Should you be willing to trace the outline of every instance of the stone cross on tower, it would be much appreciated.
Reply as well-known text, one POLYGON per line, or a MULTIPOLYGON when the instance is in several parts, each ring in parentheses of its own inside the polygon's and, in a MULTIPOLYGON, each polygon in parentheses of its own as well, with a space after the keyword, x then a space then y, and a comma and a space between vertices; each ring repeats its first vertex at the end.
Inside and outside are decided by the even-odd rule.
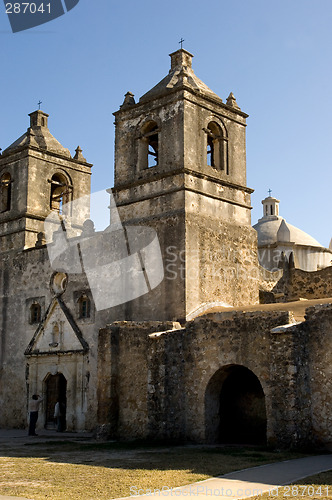
POLYGON ((185 41, 181 36, 181 41, 180 39, 179 43, 181 46, 181 50, 183 47, 183 42, 185 41))

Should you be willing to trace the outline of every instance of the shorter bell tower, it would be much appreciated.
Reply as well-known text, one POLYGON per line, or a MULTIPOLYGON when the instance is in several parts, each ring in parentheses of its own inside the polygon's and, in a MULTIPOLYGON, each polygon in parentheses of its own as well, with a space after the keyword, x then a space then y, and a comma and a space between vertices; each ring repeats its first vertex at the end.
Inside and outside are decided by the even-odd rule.
POLYGON ((84 158, 80 147, 77 148, 74 156, 53 137, 48 128, 48 121, 49 115, 39 109, 30 114, 30 126, 25 133, 0 155, 0 251, 23 250, 44 243, 44 221, 52 210, 58 212, 61 217, 69 216, 70 222, 68 226, 73 236, 79 232, 85 219, 89 218, 89 211, 88 207, 76 213, 65 213, 71 208, 65 204, 90 194, 91 165, 84 158))

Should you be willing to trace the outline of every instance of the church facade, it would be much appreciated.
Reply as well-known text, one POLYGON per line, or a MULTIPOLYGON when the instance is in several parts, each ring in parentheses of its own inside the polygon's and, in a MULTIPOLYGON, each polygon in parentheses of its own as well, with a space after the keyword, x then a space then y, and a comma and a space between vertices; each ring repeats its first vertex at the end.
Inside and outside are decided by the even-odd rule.
POLYGON ((250 189, 246 184, 246 114, 240 109, 232 92, 224 102, 194 74, 191 54, 182 48, 171 55, 171 72, 137 102, 129 91, 115 116, 115 180, 111 195, 110 226, 103 232, 95 232, 88 205, 79 201, 89 199, 91 168, 78 146, 74 156, 50 134, 47 114, 39 110, 31 113, 29 130, 0 155, 1 205, 0 220, 1 320, 0 373, 0 427, 26 427, 28 401, 33 393, 43 394, 44 401, 38 426, 54 428, 53 408, 59 398, 65 405, 67 430, 95 430, 99 437, 169 439, 203 442, 269 443, 278 446, 326 445, 331 440, 331 323, 332 310, 331 267, 315 272, 300 271, 286 258, 273 273, 259 266, 256 230, 251 227, 250 189), (289 299, 314 299, 305 313, 304 301, 289 303, 289 299))

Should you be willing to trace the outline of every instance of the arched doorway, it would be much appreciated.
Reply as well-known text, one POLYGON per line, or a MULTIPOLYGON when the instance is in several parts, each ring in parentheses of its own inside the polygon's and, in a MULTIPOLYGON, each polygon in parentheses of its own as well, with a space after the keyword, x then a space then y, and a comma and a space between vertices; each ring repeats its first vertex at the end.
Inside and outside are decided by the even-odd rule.
POLYGON ((266 419, 265 396, 261 385, 255 374, 246 367, 239 365, 229 365, 218 370, 210 380, 207 387, 205 397, 205 407, 206 439, 210 442, 228 443, 249 444, 266 444, 266 419))
POLYGON ((45 424, 45 428, 54 429, 55 427, 55 423, 54 414, 55 406, 58 401, 61 403, 63 423, 62 428, 65 429, 66 427, 65 423, 66 419, 66 395, 67 383, 66 379, 63 374, 60 373, 55 375, 49 375, 46 380, 46 405, 45 424))

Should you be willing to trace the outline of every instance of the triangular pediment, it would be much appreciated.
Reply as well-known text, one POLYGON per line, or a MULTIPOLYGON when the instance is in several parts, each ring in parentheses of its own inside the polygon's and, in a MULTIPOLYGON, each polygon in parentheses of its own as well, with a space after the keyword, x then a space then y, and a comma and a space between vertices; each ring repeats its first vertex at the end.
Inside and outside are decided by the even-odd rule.
POLYGON ((68 308, 60 297, 54 297, 47 310, 45 317, 37 329, 28 347, 25 352, 26 355, 46 355, 63 353, 86 352, 88 349, 88 344, 84 339, 81 332, 68 308))

